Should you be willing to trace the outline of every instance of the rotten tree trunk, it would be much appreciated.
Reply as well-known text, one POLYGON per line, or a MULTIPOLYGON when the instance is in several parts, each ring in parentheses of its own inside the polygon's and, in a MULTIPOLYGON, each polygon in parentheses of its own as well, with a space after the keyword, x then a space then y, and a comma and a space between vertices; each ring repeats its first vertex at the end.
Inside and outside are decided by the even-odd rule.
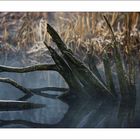
MULTIPOLYGON (((71 50, 67 49, 66 45, 64 43, 61 39, 57 32, 48 24, 47 26, 47 30, 48 32, 51 36, 53 40, 56 44, 57 46, 60 50, 61 51, 63 60, 67 63, 67 68, 68 66, 70 70, 71 69, 73 75, 79 82, 83 87, 82 89, 85 89, 89 95, 89 96, 93 97, 95 94, 93 93, 102 93, 103 96, 105 94, 112 95, 110 91, 108 89, 106 85, 101 81, 99 79, 95 74, 91 71, 79 60, 74 56, 71 50)), ((52 52, 51 47, 48 47, 47 43, 45 42, 44 42, 46 46, 47 46, 50 51, 51 55, 53 55, 52 52)), ((55 62, 59 60, 53 56, 53 58, 55 62)), ((64 66, 60 64, 59 64, 63 69, 64 67, 64 66)), ((57 54, 56 51, 55 54, 57 54)), ((53 52, 54 54, 54 49, 53 52)), ((67 72, 66 70, 65 73, 67 72)))

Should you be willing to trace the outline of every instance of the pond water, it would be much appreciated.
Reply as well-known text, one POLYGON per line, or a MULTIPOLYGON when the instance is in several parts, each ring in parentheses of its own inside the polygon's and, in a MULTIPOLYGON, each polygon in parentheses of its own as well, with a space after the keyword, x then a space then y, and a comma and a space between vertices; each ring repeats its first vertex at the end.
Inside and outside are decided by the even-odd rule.
MULTIPOLYGON (((0 127, 8 128, 8 127, 12 128, 23 127, 77 127, 86 127, 90 128, 94 127, 98 128, 119 127, 140 127, 140 101, 139 103, 140 97, 139 92, 137 92, 137 97, 136 104, 133 102, 129 104, 121 104, 121 105, 117 102, 113 102, 106 99, 102 100, 96 99, 92 100, 78 101, 73 101, 72 105, 70 106, 58 99, 52 99, 36 95, 29 98, 26 100, 32 103, 37 103, 45 105, 45 107, 39 108, 19 110, 15 109, 11 111, 7 109, 0 112, 0 127)), ((0 77, 8 77, 13 79, 25 87, 34 89, 44 87, 61 87, 68 88, 68 86, 65 82, 63 78, 56 72, 46 71, 48 72, 32 72, 24 74, 8 73, 0 73, 0 77)), ((4 83, 0 83, 0 100, 17 100, 25 95, 22 92, 8 84, 4 83)), ((21 63, 16 60, 8 60, 6 65, 15 66, 21 66, 21 63)), ((52 92, 47 91, 47 93, 52 94, 61 94, 61 92, 52 92)), ((137 91, 140 91, 138 84, 137 86, 137 91)))

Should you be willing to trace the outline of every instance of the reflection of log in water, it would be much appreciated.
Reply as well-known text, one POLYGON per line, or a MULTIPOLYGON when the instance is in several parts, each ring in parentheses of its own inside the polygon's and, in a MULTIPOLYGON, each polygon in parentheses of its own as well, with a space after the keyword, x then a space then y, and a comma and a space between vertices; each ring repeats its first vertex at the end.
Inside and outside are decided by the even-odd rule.
POLYGON ((80 100, 75 103, 72 104, 69 109, 65 116, 62 120, 58 125, 57 127, 73 127, 71 128, 80 127, 90 128, 99 127, 107 127, 104 125, 111 117, 113 111, 114 113, 114 110, 116 106, 117 102, 116 101, 112 101, 107 98, 103 98, 102 101, 100 97, 99 98, 89 99, 91 100, 80 101, 80 100))
POLYGON ((123 128, 126 127, 130 128, 133 127, 133 123, 135 115, 135 108, 136 102, 134 101, 132 101, 128 103, 120 103, 118 115, 118 122, 121 128, 122 126, 123 128))
POLYGON ((96 99, 86 100, 76 100, 75 103, 72 99, 71 103, 69 100, 69 109, 68 111, 59 123, 55 124, 45 124, 33 122, 25 120, 0 120, 0 125, 1 127, 5 127, 7 125, 18 125, 19 124, 23 126, 37 128, 82 128, 98 128, 103 127, 101 128, 112 127, 110 128, 119 127, 117 128, 126 127, 133 127, 134 111, 135 103, 134 106, 129 106, 129 107, 125 104, 121 104, 118 107, 118 102, 114 101, 111 101, 108 99, 107 98, 102 100, 99 98, 100 99, 94 98, 96 99), (118 108, 119 107, 119 112, 117 117, 117 112, 118 108))
POLYGON ((17 125, 19 125, 17 124, 23 125, 27 127, 34 128, 40 128, 51 127, 49 125, 37 123, 32 122, 24 120, 0 120, 0 127, 3 127, 9 125, 14 125, 12 124, 17 125))
POLYGON ((32 103, 25 101, 21 101, 7 100, 0 100, 0 111, 12 111, 23 110, 38 108, 44 107, 46 106, 42 104, 32 103))
POLYGON ((134 127, 133 124, 135 116, 135 112, 136 100, 136 89, 135 85, 130 85, 131 87, 129 88, 130 92, 129 93, 131 97, 129 100, 125 101, 122 100, 120 103, 118 115, 118 119, 120 127, 134 127))
MULTIPOLYGON (((104 99, 104 101, 99 100, 101 99, 94 98, 96 99, 86 100, 78 100, 69 102, 69 109, 62 120, 57 124, 52 124, 54 125, 48 124, 42 124, 34 122, 32 122, 24 120, 1 120, 1 121, 0 125, 3 126, 14 124, 15 125, 19 124, 24 125, 28 127, 38 127, 55 128, 68 128, 85 127, 99 127, 103 125, 105 121, 109 119, 114 107, 114 104, 107 99, 104 99)), ((103 127, 105 127, 104 124, 103 127)))

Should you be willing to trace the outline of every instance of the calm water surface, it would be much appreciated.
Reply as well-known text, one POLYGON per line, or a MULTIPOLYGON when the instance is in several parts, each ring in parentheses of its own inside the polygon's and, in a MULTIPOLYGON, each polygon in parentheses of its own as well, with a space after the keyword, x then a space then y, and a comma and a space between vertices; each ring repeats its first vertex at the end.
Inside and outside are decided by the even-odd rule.
MULTIPOLYGON (((8 111, 8 109, 4 111, 0 111, 0 127, 98 127, 96 128, 105 127, 140 127, 140 97, 139 92, 137 92, 137 98, 136 103, 131 103, 131 105, 126 104, 120 105, 119 103, 102 100, 95 99, 91 101, 78 101, 74 102, 71 106, 57 99, 52 99, 36 95, 26 100, 33 103, 40 103, 45 105, 45 107, 41 108, 24 110, 20 110, 8 111)), ((28 88, 33 88, 33 89, 37 88, 46 87, 62 87, 69 88, 61 76, 56 72, 46 71, 48 72, 32 72, 24 74, 8 73, 0 73, 0 77, 9 77, 15 80, 22 85, 28 88)), ((0 83, 0 100, 17 100, 25 95, 22 92, 8 84, 0 83)), ((19 61, 7 61, 6 65, 17 66, 21 66, 19 61)), ((52 92, 47 91, 47 93, 56 94, 56 92, 52 92)), ((138 84, 137 86, 137 90, 140 91, 138 84)), ((61 92, 57 92, 57 94, 62 94, 61 92)))

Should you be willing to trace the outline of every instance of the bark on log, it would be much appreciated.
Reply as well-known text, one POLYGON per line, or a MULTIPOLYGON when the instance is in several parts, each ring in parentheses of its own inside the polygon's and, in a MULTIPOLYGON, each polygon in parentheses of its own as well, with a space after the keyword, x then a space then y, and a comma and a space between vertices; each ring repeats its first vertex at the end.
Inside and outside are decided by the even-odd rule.
POLYGON ((49 50, 54 61, 55 61, 58 71, 63 77, 68 84, 71 90, 75 91, 75 95, 79 97, 80 98, 86 97, 84 96, 86 95, 81 93, 85 92, 88 98, 88 95, 83 86, 77 77, 73 74, 72 70, 64 59, 56 53, 54 49, 49 46, 48 46, 46 42, 44 42, 47 47, 49 50))
MULTIPOLYGON (((43 71, 50 70, 59 72, 68 84, 70 88, 70 89, 74 91, 75 95, 81 98, 85 99, 85 97, 87 98, 97 95, 92 93, 106 93, 111 94, 104 83, 98 79, 95 74, 90 71, 84 64, 73 55, 72 51, 68 49, 55 30, 48 24, 47 29, 48 32, 51 36, 54 42, 56 43, 62 54, 62 57, 58 55, 55 51, 55 50, 50 47, 45 43, 45 44, 48 48, 50 52, 52 57, 54 60, 56 64, 43 64, 25 67, 14 67, 4 66, 0 65, 0 72, 11 72, 22 73, 36 71, 43 71)), ((10 84, 21 90, 25 93, 35 94, 30 90, 23 87, 14 81, 15 80, 5 78, 1 78, 0 81, 1 82, 9 83, 10 84)))
POLYGON ((57 71, 56 65, 54 64, 39 64, 41 65, 36 65, 25 67, 16 67, 6 66, 0 65, 0 72, 10 72, 23 73, 37 71, 47 71, 45 70, 57 71))
POLYGON ((93 92, 95 92, 95 88, 98 93, 106 93, 110 95, 112 95, 110 91, 108 89, 106 85, 100 81, 96 75, 89 70, 90 69, 86 67, 81 61, 76 58, 75 57, 72 52, 71 50, 67 49, 66 45, 64 43, 61 39, 57 32, 48 24, 47 26, 47 30, 48 32, 51 36, 53 40, 56 44, 57 46, 60 50, 63 56, 63 58, 67 63, 69 67, 70 67, 72 71, 74 76, 77 77, 78 80, 82 83, 84 87, 88 92, 91 96, 93 96, 93 92))

